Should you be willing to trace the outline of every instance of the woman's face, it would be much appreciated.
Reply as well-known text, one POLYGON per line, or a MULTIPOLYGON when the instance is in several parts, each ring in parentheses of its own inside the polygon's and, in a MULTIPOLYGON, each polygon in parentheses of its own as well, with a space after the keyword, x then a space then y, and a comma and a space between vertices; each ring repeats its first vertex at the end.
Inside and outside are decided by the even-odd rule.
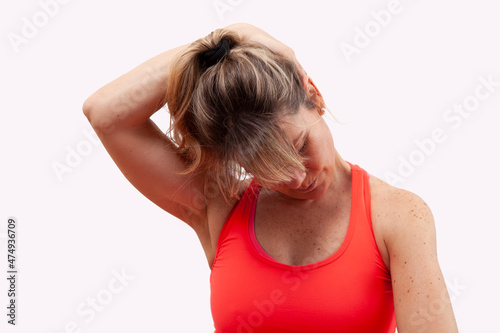
POLYGON ((329 128, 321 115, 318 111, 301 108, 296 115, 283 117, 279 124, 294 143, 296 150, 308 159, 305 163, 306 171, 292 170, 294 177, 290 182, 281 184, 271 189, 293 198, 300 199, 316 199, 322 196, 330 186, 332 181, 335 162, 335 153, 333 139, 329 128))

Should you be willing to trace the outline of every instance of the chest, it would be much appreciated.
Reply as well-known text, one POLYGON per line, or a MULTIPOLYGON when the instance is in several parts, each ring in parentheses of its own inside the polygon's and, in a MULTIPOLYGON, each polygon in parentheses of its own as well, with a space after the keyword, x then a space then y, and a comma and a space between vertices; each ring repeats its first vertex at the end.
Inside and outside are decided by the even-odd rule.
POLYGON ((289 265, 296 266, 314 263, 328 258, 340 248, 346 236, 349 227, 351 214, 351 195, 350 190, 344 192, 341 197, 337 196, 334 201, 326 199, 313 205, 305 205, 301 202, 293 203, 280 201, 265 194, 259 197, 255 209, 254 228, 250 228, 250 232, 254 232, 257 241, 263 251, 277 261, 289 265))
MULTIPOLYGON (((255 207, 254 225, 249 232, 254 232, 256 239, 262 250, 274 259, 279 262, 294 266, 302 265, 317 262, 327 258, 337 251, 342 245, 347 233, 351 217, 351 188, 346 188, 343 195, 334 197, 316 206, 306 207, 296 204, 289 205, 273 200, 265 200, 265 194, 261 191, 255 207)), ((196 231, 205 251, 210 268, 213 263, 220 233, 229 214, 236 202, 228 204, 222 200, 217 204, 213 204, 208 208, 209 221, 207 230, 196 231)), ((384 241, 383 228, 383 221, 379 220, 383 206, 379 200, 372 200, 371 207, 372 227, 377 246, 386 267, 390 268, 390 260, 388 251, 384 241)), ((373 197, 379 190, 381 181, 371 175, 370 180, 370 191, 373 197)))

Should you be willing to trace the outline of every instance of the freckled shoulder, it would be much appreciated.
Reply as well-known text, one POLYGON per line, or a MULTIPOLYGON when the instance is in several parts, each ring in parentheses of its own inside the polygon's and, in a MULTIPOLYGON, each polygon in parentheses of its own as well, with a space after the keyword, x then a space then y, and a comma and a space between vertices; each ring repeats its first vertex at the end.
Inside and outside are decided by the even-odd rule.
POLYGON ((372 199, 372 216, 375 232, 383 241, 386 251, 385 256, 389 261, 396 317, 399 331, 444 332, 458 332, 445 282, 437 259, 436 236, 435 222, 430 209, 423 199, 414 193, 403 189, 399 189, 373 177, 372 199))
POLYGON ((369 186, 370 184, 372 222, 375 238, 380 252, 387 268, 390 269, 390 258, 388 245, 395 236, 400 232, 409 227, 408 221, 433 221, 431 212, 426 203, 416 194, 406 190, 395 187, 382 180, 370 174, 369 186))

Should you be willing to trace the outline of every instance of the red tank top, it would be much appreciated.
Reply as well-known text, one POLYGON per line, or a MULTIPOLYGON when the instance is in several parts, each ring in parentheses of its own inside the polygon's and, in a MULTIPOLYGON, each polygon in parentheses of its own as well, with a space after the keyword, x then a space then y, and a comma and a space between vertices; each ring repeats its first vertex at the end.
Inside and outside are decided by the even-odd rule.
POLYGON ((259 188, 252 182, 230 214, 220 235, 210 277, 212 314, 216 333, 256 333, 261 332, 334 333, 394 333, 396 325, 390 273, 385 266, 375 241, 371 221, 369 179, 368 173, 356 165, 350 163, 352 172, 351 213, 347 234, 340 248, 328 258, 318 262, 301 266, 291 266, 276 261, 262 249, 256 239, 254 229, 254 217, 259 188))

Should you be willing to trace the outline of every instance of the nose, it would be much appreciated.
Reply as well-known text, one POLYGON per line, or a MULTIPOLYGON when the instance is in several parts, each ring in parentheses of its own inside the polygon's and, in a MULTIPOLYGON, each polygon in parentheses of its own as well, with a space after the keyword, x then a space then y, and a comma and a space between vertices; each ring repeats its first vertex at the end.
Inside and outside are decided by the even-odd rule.
POLYGON ((292 180, 286 183, 288 187, 292 188, 293 189, 297 189, 300 187, 304 180, 306 176, 306 171, 304 171, 297 169, 292 169, 290 170, 293 176, 292 180))

